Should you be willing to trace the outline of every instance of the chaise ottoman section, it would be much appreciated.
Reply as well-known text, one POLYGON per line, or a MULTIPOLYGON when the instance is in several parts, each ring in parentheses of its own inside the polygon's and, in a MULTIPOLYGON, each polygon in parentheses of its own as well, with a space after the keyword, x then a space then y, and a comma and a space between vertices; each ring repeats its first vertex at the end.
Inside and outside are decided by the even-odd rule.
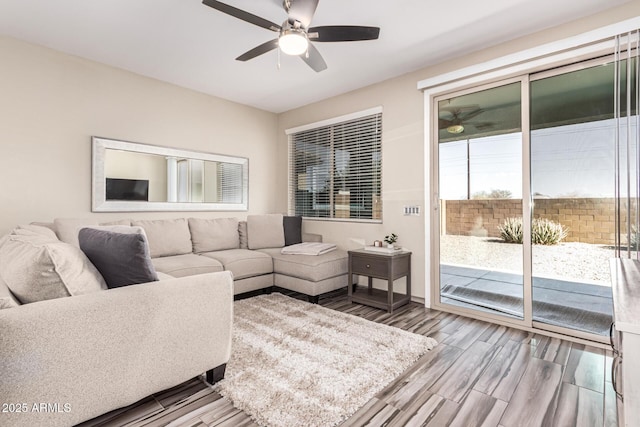
POLYGON ((193 254, 183 254, 156 258, 152 258, 152 263, 156 271, 164 273, 174 277, 183 277, 193 275, 223 271, 224 269, 221 263, 214 259, 193 254))
POLYGON ((232 272, 234 277, 234 295, 265 288, 273 287, 273 263, 272 259, 268 254, 253 250, 243 249, 228 249, 210 252, 201 253, 200 256, 220 262, 225 270, 232 272))
POLYGON ((224 269, 232 272, 235 280, 256 276, 264 274, 269 274, 273 272, 273 263, 270 256, 262 252, 243 249, 231 249, 204 253, 200 253, 201 256, 216 260, 221 263, 224 269))
POLYGON ((280 248, 260 249, 260 251, 270 255, 273 259, 275 285, 314 297, 347 286, 348 260, 347 252, 339 249, 320 255, 283 255, 280 248))

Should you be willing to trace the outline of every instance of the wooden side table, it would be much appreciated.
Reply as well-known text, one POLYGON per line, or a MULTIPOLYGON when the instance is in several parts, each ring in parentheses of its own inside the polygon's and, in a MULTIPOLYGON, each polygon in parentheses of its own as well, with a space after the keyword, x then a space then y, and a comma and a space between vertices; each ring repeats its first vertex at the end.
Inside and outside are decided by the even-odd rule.
POLYGON ((361 290, 352 286, 348 286, 348 298, 349 302, 359 303, 386 310, 390 313, 409 302, 411 298, 411 252, 405 251, 388 254, 361 249, 348 251, 349 260, 348 283, 353 283, 353 275, 368 276, 368 287, 361 290), (393 288, 394 280, 406 276, 406 294, 394 293, 393 288), (388 286, 387 291, 374 289, 372 285, 373 278, 387 280, 388 286))

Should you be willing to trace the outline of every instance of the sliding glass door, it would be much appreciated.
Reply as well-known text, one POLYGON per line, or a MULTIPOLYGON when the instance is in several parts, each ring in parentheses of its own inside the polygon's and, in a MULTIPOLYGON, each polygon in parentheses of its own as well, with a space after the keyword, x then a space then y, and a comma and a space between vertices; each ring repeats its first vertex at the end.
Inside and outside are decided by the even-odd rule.
POLYGON ((610 285, 609 259, 615 256, 615 199, 616 155, 615 136, 616 132, 615 105, 615 65, 609 57, 532 76, 531 91, 531 179, 533 199, 533 232, 534 244, 532 248, 533 320, 546 329, 563 328, 606 336, 612 319, 612 297, 610 285))
POLYGON ((434 99, 438 126, 434 153, 438 207, 436 265, 438 283, 437 302, 456 311, 481 313, 483 317, 593 339, 604 339, 612 318, 612 299, 608 261, 625 246, 628 254, 636 257, 639 212, 635 208, 638 196, 637 175, 638 167, 636 97, 626 95, 637 93, 637 81, 627 79, 627 75, 637 76, 634 57, 616 62, 612 56, 449 94, 434 99))
POLYGON ((472 91, 456 93, 437 100, 438 124, 437 138, 439 219, 439 292, 441 302, 465 310, 479 310, 490 316, 505 317, 516 320, 524 320, 524 293, 525 285, 523 239, 523 230, 527 230, 528 218, 523 218, 523 180, 522 81, 515 80, 472 91), (516 244, 504 244, 503 235, 508 235, 516 244))
MULTIPOLYGON (((640 101, 640 30, 592 46, 591 56, 571 64, 555 62, 568 58, 549 61, 548 69, 525 72, 520 76, 473 87, 472 82, 482 81, 478 76, 430 90, 431 168, 431 190, 437 214, 432 217, 432 268, 437 285, 434 289, 434 307, 492 320, 605 342, 613 312, 609 260, 614 257, 640 258, 640 118, 637 111, 640 101)), ((524 64, 512 68, 524 71, 524 64)))

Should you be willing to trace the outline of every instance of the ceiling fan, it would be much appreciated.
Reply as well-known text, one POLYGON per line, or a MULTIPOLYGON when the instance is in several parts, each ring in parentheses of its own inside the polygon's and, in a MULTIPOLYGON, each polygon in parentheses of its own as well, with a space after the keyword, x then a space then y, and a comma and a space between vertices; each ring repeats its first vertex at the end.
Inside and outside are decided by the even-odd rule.
MULTIPOLYGON (((452 118, 439 117, 439 129, 446 129, 448 133, 457 134, 464 132, 464 123, 469 120, 486 111, 477 105, 441 107, 439 112, 444 112, 452 118)), ((484 126, 488 127, 492 123, 486 122, 473 124, 478 128, 484 126)))
POLYGON ((203 4, 242 20, 266 29, 279 33, 278 37, 254 48, 237 57, 236 60, 247 61, 272 50, 278 48, 285 54, 301 57, 316 73, 322 71, 328 67, 321 55, 311 42, 337 42, 374 40, 378 38, 380 29, 376 27, 358 26, 325 26, 309 27, 314 14, 318 5, 319 0, 283 0, 283 6, 288 16, 281 26, 270 21, 216 0, 203 0, 203 4))

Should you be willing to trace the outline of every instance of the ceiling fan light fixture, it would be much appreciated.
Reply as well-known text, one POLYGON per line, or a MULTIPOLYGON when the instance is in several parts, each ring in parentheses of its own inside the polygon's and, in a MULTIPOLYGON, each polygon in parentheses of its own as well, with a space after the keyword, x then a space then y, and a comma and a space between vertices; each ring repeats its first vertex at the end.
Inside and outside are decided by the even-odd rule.
POLYGON ((292 28, 290 29, 283 29, 278 40, 278 45, 281 51, 287 55, 298 56, 306 52, 308 48, 308 39, 305 32, 299 29, 292 28))
POLYGON ((454 124, 456 125, 451 125, 447 127, 447 132, 451 133, 452 134, 459 134, 463 132, 465 127, 459 124, 454 124))

